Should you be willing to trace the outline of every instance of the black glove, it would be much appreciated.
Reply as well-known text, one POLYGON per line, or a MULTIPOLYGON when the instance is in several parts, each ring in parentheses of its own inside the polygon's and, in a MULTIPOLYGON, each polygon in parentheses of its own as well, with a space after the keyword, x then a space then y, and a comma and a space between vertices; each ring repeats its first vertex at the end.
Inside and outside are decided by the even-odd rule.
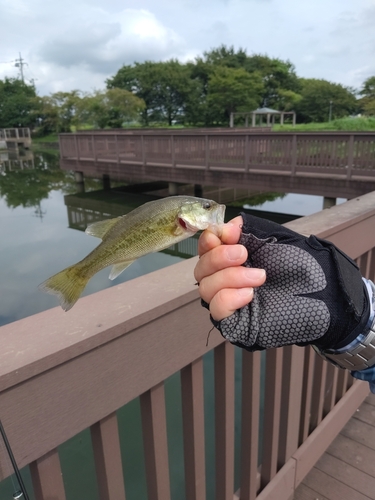
POLYGON ((266 269, 266 283, 255 290, 252 302, 221 321, 211 320, 226 339, 234 344, 252 351, 260 349, 295 344, 299 345, 314 344, 321 349, 338 348, 347 345, 364 330, 370 313, 369 301, 359 269, 351 259, 329 242, 313 236, 307 238, 273 222, 241 213, 244 223, 239 243, 244 245, 248 251, 248 259, 244 266, 266 269))

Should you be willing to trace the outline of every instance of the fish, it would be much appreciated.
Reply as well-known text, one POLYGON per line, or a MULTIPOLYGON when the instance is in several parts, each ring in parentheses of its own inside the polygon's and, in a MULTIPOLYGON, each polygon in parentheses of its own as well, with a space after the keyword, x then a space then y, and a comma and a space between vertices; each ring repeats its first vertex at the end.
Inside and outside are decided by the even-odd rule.
POLYGON ((146 203, 125 215, 112 219, 96 222, 88 226, 85 233, 103 240, 95 249, 79 262, 65 269, 49 278, 39 285, 40 290, 57 296, 62 309, 66 311, 70 310, 80 297, 89 280, 98 272, 109 265, 113 266, 108 277, 112 280, 121 274, 135 260, 146 254, 159 251, 192 236, 200 230, 208 229, 220 236, 224 222, 225 206, 209 199, 187 196, 172 196, 146 203))

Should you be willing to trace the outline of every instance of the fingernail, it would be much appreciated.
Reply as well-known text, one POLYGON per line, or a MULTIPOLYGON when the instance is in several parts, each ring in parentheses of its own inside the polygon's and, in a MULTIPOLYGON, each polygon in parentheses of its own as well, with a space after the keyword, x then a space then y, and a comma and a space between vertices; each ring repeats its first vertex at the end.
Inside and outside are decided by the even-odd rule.
POLYGON ((246 270, 247 276, 251 279, 260 279, 264 278, 266 273, 264 269, 254 268, 247 268, 246 270))
POLYGON ((229 260, 237 260, 244 256, 245 248, 241 245, 235 245, 231 246, 229 244, 226 250, 226 254, 229 260))
POLYGON ((253 288, 239 288, 241 289, 237 289, 237 292, 240 297, 246 298, 249 300, 251 300, 253 296, 253 288))

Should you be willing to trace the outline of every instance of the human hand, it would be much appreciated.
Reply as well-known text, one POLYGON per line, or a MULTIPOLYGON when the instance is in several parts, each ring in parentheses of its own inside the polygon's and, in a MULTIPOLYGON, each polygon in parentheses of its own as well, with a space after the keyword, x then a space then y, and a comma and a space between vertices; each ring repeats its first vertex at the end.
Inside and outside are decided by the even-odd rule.
POLYGON ((199 243, 200 260, 196 267, 195 274, 203 301, 209 305, 212 321, 226 339, 235 344, 250 350, 294 344, 303 345, 312 343, 321 349, 337 348, 348 343, 364 330, 369 314, 369 303, 360 272, 353 261, 330 243, 312 236, 308 238, 270 221, 243 214, 243 220, 237 218, 225 226, 221 240, 208 232, 204 232, 199 243), (258 269, 265 269, 267 276, 266 282, 264 273, 258 269), (237 251, 237 257, 231 255, 237 251))
POLYGON ((200 259, 195 269, 194 275, 199 285, 199 291, 202 299, 209 304, 210 313, 214 320, 219 321, 231 315, 238 309, 242 308, 252 300, 254 293, 254 287, 260 287, 264 282, 266 277, 264 269, 248 268, 243 266, 248 257, 248 252, 243 245, 237 244, 240 238, 243 221, 241 215, 224 225, 221 239, 208 230, 203 232, 199 239, 198 248, 200 259))

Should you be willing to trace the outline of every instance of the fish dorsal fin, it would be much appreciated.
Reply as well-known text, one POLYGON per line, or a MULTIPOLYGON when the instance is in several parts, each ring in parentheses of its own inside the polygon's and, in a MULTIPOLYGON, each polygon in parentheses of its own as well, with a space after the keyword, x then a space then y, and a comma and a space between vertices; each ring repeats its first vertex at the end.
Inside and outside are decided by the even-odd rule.
POLYGON ((119 218, 120 217, 101 221, 97 222, 91 224, 86 228, 85 233, 93 236, 96 237, 103 239, 106 233, 118 222, 119 218))
POLYGON ((116 264, 114 264, 111 270, 109 277, 109 279, 113 280, 123 272, 127 267, 131 265, 133 261, 125 261, 127 262, 123 262, 116 264))

